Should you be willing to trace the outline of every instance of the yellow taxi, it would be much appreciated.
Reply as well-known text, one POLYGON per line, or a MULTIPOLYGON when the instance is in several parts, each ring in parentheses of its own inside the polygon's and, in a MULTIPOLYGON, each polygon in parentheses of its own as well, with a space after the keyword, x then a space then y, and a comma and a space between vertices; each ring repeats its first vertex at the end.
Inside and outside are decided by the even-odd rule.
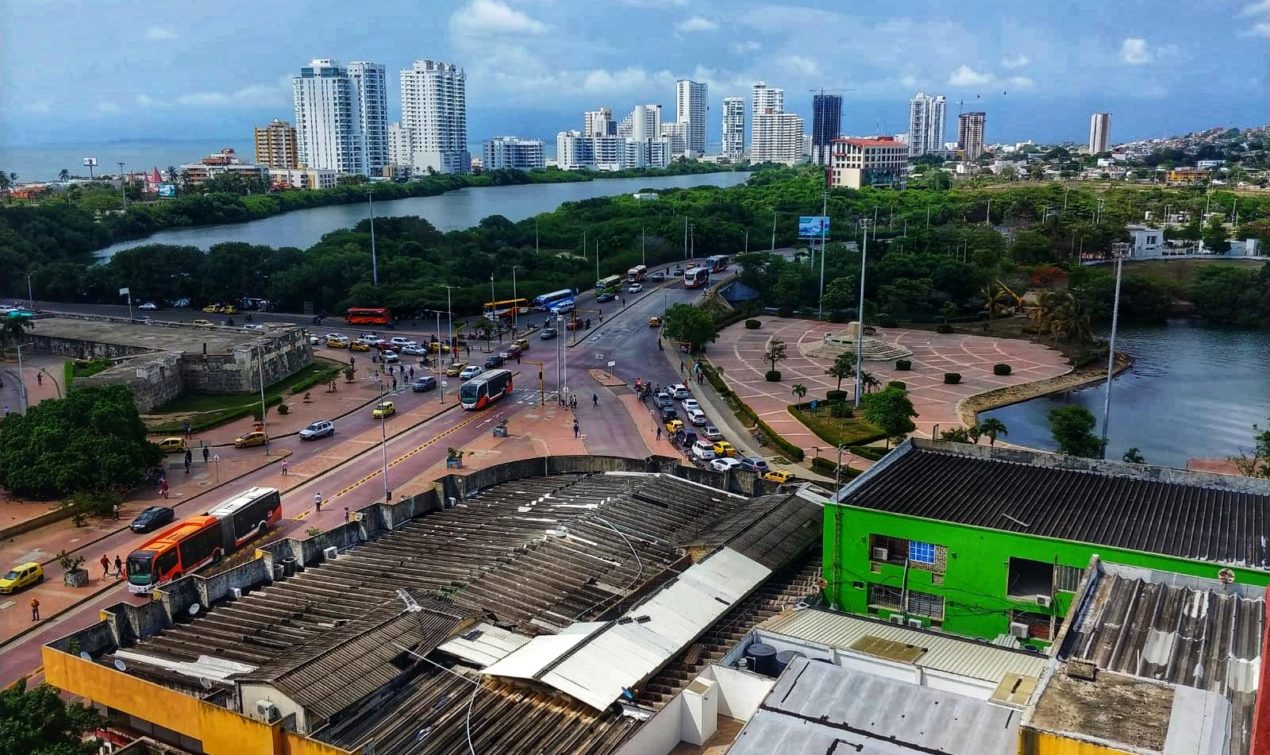
POLYGON ((157 444, 164 453, 182 453, 187 450, 187 445, 185 439, 181 437, 169 437, 161 440, 157 444))
POLYGON ((350 341, 345 338, 338 338, 330 337, 326 339, 326 345, 328 348, 343 349, 350 348, 350 341))
POLYGON ((673 434, 684 429, 684 423, 678 419, 673 419, 665 422, 665 428, 669 434, 673 434))
POLYGON ((11 594, 27 587, 41 583, 44 579, 44 570, 38 562, 24 562, 16 565, 0 577, 0 594, 11 594))
POLYGON ((364 352, 368 352, 371 348, 369 344, 362 340, 358 339, 351 342, 347 347, 351 351, 364 352))
POLYGON ((777 470, 772 470, 762 475, 762 479, 779 484, 787 483, 794 476, 788 472, 777 470))
POLYGON ((221 314, 231 315, 238 314, 239 311, 236 306, 232 305, 225 305, 221 310, 221 314))
POLYGON ((205 319, 194 319, 191 324, 196 327, 214 327, 214 323, 205 319))
POLYGON ((431 341, 428 347, 432 353, 449 353, 450 349, 448 344, 445 344, 439 341, 431 341))
POLYGON ((245 433, 234 440, 234 448, 245 448, 265 445, 268 439, 267 433, 258 430, 245 433))
POLYGON ((217 304, 210 304, 212 305, 205 306, 202 310, 204 313, 215 314, 223 313, 224 309, 221 305, 217 304))
POLYGON ((651 328, 656 328, 661 327, 662 323, 662 319, 657 316, 651 316, 648 321, 648 326, 651 328))
POLYGON ((456 377, 467 367, 467 363, 463 362, 456 362, 448 367, 445 373, 447 376, 456 377))
POLYGON ((392 401, 382 401, 372 410, 372 417, 375 419, 382 419, 394 414, 396 413, 395 403, 392 401))
POLYGON ((512 344, 523 352, 529 350, 530 346, 530 341, 526 338, 518 338, 512 344))
POLYGON ((735 457, 737 454, 735 447, 730 442, 724 441, 716 441, 714 444, 714 452, 717 457, 735 457))

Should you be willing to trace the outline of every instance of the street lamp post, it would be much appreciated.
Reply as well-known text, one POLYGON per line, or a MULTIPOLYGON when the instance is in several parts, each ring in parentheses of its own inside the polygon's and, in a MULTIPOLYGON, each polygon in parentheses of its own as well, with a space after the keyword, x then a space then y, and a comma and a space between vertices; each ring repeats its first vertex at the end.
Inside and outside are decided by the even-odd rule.
POLYGON ((35 313, 35 307, 33 295, 32 280, 32 273, 28 273, 26 277, 28 284, 28 290, 29 304, 31 312, 35 313))
POLYGON ((376 240, 374 226, 373 201, 373 195, 369 188, 367 191, 369 210, 369 219, 371 242, 373 287, 378 288, 377 254, 376 253, 376 240))
POLYGON ((641 264, 646 266, 646 240, 645 231, 644 227, 641 227, 641 264))
POLYGON ((124 173, 125 162, 118 162, 120 173, 120 180, 121 196, 123 204, 123 209, 127 211, 126 180, 124 173))
POLYGON ((827 222, 827 190, 822 195, 822 214, 821 218, 820 259, 819 293, 818 308, 818 319, 823 318, 823 302, 825 269, 827 222))
POLYGON ((513 338, 517 335, 518 327, 518 317, 519 307, 517 296, 517 281, 516 272, 520 266, 515 264, 512 268, 513 296, 513 338))
POLYGON ((451 290, 453 286, 445 284, 441 284, 447 289, 447 312, 448 334, 449 344, 450 348, 451 362, 457 361, 456 354, 456 345, 454 341, 453 322, 451 296, 451 290))
POLYGON ((440 369, 441 353, 441 343, 439 338, 441 310, 432 310, 436 316, 436 325, 437 343, 438 349, 432 364, 436 379, 439 396, 439 403, 444 403, 444 385, 442 379, 442 374, 440 369))
POLYGON ((865 283, 867 260, 868 232, 869 220, 866 218, 861 220, 861 224, 864 229, 864 234, 860 272, 860 284, 858 304, 858 326, 855 345, 856 349, 855 386, 854 406, 858 409, 861 405, 862 373, 862 348, 864 333, 865 283))
POLYGON ((265 383, 263 369, 264 353, 261 349, 258 359, 258 374, 260 385, 261 411, 261 428, 265 435, 265 455, 268 456, 269 452, 269 439, 267 427, 267 408, 265 396, 265 383))
POLYGON ((1105 458, 1108 436, 1112 381, 1114 375, 1115 349, 1118 321, 1118 310, 1120 298, 1122 263, 1123 257, 1117 254, 1116 265, 1116 275, 1113 302, 1113 315, 1109 345, 1109 352, 1107 374, 1105 386, 1102 428, 1101 437, 1103 458, 1105 458))
POLYGON ((16 348, 19 370, 19 380, 21 413, 26 414, 28 407, 28 396, 24 376, 24 367, 22 357, 22 348, 30 344, 18 344, 16 348))
POLYGON ((386 425, 389 417, 385 416, 380 418, 381 434, 381 447, 382 465, 383 487, 385 501, 390 503, 392 498, 388 480, 388 463, 386 447, 386 425))

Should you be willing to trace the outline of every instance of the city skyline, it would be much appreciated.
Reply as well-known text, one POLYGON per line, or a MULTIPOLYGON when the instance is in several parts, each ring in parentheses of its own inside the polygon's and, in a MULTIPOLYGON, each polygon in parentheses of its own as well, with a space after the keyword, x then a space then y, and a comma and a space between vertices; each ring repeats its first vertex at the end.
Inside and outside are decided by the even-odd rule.
MULTIPOLYGON (((723 98, 746 95, 757 80, 786 91, 785 110, 810 120, 812 89, 843 88, 843 134, 892 134, 907 131, 905 104, 915 91, 935 91, 947 96, 950 121, 957 110, 990 112, 994 140, 1086 141, 1090 112, 1117 112, 1115 140, 1157 137, 1218 124, 1255 125, 1265 118, 1265 35, 1270 34, 1270 6, 1213 0, 1225 13, 1173 2, 1170 13, 1079 4, 1075 11, 1039 9, 1024 21, 1011 18, 1013 8, 1001 2, 974 2, 979 12, 898 16, 872 8, 844 14, 828 3, 799 5, 682 3, 671 0, 626 0, 605 10, 572 3, 544 5, 484 0, 448 3, 439 14, 418 14, 387 3, 369 2, 358 14, 384 26, 374 35, 350 35, 341 7, 321 2, 272 4, 278 24, 303 23, 307 34, 277 36, 276 28, 207 28, 199 15, 155 3, 139 3, 124 10, 76 6, 77 14, 55 12, 60 0, 30 0, 3 6, 0 40, 14 61, 41 59, 37 50, 55 41, 69 51, 40 67, 9 64, 0 94, 0 139, 4 145, 52 144, 93 140, 165 138, 177 134, 223 138, 248 133, 254 125, 290 116, 290 80, 299 64, 314 58, 375 61, 387 67, 386 89, 396 91, 401 70, 420 57, 454 62, 468 73, 469 133, 474 141, 508 133, 548 139, 597 103, 658 103, 671 112, 676 79, 699 81, 708 86, 707 152, 718 152, 723 98), (850 27, 864 32, 850 55, 829 42, 850 27), (1208 48, 1191 39, 1223 37, 1228 47, 1221 61, 1209 60, 1208 48), (665 35, 666 49, 639 43, 642 31, 665 35), (198 64, 205 55, 215 55, 217 67, 198 64), (116 45, 88 44, 98 37, 116 40, 116 45), (1083 29, 1081 17, 1100 21, 1083 29), (971 27, 959 19, 985 18, 971 27), (128 76, 119 76, 126 55, 128 76)), ((401 103, 389 98, 389 121, 400 119, 401 103)))

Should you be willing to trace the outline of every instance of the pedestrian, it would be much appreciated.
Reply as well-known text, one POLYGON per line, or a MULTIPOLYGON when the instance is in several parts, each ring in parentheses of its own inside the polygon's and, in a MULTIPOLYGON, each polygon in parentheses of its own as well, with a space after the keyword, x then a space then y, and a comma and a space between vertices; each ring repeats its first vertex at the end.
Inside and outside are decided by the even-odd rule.
POLYGON ((573 422, 572 428, 576 439, 579 437, 580 427, 578 421, 575 419, 573 422))
POLYGON ((191 459, 187 451, 187 455, 184 461, 185 474, 190 474, 191 463, 191 459))
POLYGON ((521 363, 521 358, 520 353, 518 350, 515 356, 516 361, 517 365, 521 363))
POLYGON ((315 508, 317 512, 320 512, 322 507, 323 499, 321 492, 317 492, 314 497, 315 508))
POLYGON ((656 427, 656 441, 660 441, 662 437, 662 428, 659 423, 656 427))
POLYGON ((36 374, 37 378, 37 386, 42 386, 42 379, 43 373, 39 371, 38 370, 36 374))
POLYGON ((598 395, 593 393, 593 407, 599 408, 598 407, 598 395))
POLYGON ((161 477, 159 487, 161 496, 166 499, 169 497, 169 486, 166 477, 161 477))
POLYGON ((100 561, 103 567, 103 578, 108 577, 110 573, 110 561, 107 555, 103 554, 103 555, 100 561))
POLYGON ((679 367, 681 374, 685 371, 685 365, 682 359, 681 359, 679 363, 679 367))
POLYGON ((39 608, 40 604, 37 598, 32 597, 30 604, 32 615, 32 621, 40 621, 39 608))
POLYGON ((283 476, 288 476, 289 462, 286 458, 281 461, 281 468, 283 476))
POLYGON ((410 380, 414 380, 414 373, 415 371, 413 366, 410 366, 409 369, 408 375, 410 380))
POLYGON ((120 507, 118 503, 114 503, 112 507, 113 519, 117 522, 120 518, 120 507))
POLYGON ((10 409, 8 405, 5 405, 3 409, 3 415, 6 419, 8 417, 10 413, 10 409))
POLYGON ((188 420, 183 422, 183 426, 184 434, 187 438, 191 436, 191 426, 188 420))
POLYGON ((396 377, 392 377, 392 390, 395 391, 397 390, 397 382, 398 382, 396 377))
POLYGON ((351 521, 350 516, 350 512, 348 507, 344 507, 344 520, 347 524, 347 522, 351 521))
POLYGON ((205 445, 202 450, 202 454, 203 458, 205 464, 209 462, 210 453, 210 449, 205 445))
POLYGON ((121 557, 117 554, 114 560, 114 564, 116 572, 116 579, 122 578, 123 570, 123 563, 121 557))

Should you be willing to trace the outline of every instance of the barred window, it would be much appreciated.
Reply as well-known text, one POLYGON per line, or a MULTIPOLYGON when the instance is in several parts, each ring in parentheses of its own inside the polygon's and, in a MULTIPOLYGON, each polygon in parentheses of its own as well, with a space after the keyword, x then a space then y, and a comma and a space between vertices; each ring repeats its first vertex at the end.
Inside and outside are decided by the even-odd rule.
POLYGON ((944 598, 941 596, 910 590, 908 596, 908 613, 922 616, 926 616, 936 620, 942 620, 944 616, 944 598))
POLYGON ((873 583, 869 583, 868 604, 898 611, 902 609, 902 593, 900 588, 873 583))
POLYGON ((1078 588, 1079 584, 1084 572, 1081 568, 1059 565, 1055 574, 1055 583, 1056 589, 1060 591, 1075 592, 1078 588))

